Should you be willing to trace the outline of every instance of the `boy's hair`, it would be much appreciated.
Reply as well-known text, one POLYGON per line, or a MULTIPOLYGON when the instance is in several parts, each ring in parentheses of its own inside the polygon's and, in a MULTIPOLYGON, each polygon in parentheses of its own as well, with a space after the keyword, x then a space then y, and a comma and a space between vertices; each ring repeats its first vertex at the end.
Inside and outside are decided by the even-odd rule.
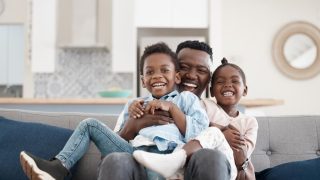
POLYGON ((214 84, 215 78, 217 74, 217 73, 221 68, 229 65, 230 66, 236 69, 237 69, 241 76, 243 81, 244 85, 246 85, 246 77, 244 72, 239 66, 232 63, 229 63, 227 59, 225 58, 224 57, 221 61, 221 65, 218 66, 215 70, 212 76, 211 82, 213 83, 211 84, 214 84))
POLYGON ((213 56, 212 58, 213 53, 212 52, 212 48, 206 43, 195 40, 191 41, 192 40, 188 40, 183 42, 178 45, 176 50, 176 54, 178 54, 182 49, 187 48, 198 50, 200 50, 206 52, 210 57, 212 63, 213 60, 213 56))
POLYGON ((146 47, 140 60, 140 75, 143 75, 143 69, 145 61, 146 58, 151 55, 156 53, 160 53, 168 55, 171 59, 173 64, 174 64, 176 72, 177 71, 179 70, 179 65, 178 63, 176 54, 170 49, 166 43, 162 42, 159 42, 157 43, 146 47))

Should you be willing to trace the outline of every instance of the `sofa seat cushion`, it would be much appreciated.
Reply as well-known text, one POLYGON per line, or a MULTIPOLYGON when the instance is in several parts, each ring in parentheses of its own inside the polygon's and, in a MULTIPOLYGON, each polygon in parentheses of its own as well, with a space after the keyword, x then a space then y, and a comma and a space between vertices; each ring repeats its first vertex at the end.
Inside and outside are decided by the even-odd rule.
POLYGON ((39 123, 35 123, 21 122, 7 119, 0 117, 0 173, 1 179, 27 179, 22 170, 20 165, 19 156, 20 152, 24 150, 29 152, 42 158, 49 159, 55 156, 61 150, 72 133, 72 130, 68 129, 51 126, 39 123))

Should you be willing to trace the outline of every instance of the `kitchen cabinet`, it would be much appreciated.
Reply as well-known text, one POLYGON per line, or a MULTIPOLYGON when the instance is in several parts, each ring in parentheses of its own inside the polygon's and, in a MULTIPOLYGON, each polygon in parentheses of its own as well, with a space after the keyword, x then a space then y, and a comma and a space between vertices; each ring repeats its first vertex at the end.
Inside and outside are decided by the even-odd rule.
POLYGON ((168 28, 208 28, 208 0, 135 0, 135 22, 137 27, 145 27, 168 28))
POLYGON ((80 48, 93 47, 97 48, 98 47, 110 49, 111 47, 111 32, 112 0, 58 0, 58 10, 57 21, 58 25, 57 29, 57 41, 58 47, 72 47, 78 47, 80 48))
POLYGON ((32 72, 37 73, 50 73, 54 72, 55 67, 56 49, 56 12, 57 2, 54 0, 32 0, 31 31, 31 56, 32 72))
POLYGON ((0 85, 4 85, 8 86, 15 85, 23 85, 24 53, 24 25, 0 25, 0 85))

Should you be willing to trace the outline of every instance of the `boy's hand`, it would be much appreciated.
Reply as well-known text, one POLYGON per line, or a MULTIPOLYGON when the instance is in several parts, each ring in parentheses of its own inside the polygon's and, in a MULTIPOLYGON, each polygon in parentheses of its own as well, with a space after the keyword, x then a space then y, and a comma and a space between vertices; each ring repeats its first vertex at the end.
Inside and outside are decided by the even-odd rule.
POLYGON ((161 111, 155 111, 157 112, 153 115, 149 114, 145 114, 138 119, 132 118, 134 117, 129 117, 128 121, 125 123, 124 127, 120 130, 119 135, 123 138, 128 141, 134 138, 140 130, 146 127, 152 126, 155 125, 163 125, 171 123, 175 123, 174 122, 170 116, 167 116, 167 113, 159 112, 161 111))
POLYGON ((142 99, 136 99, 138 100, 134 100, 130 105, 128 109, 129 115, 134 118, 136 119, 142 117, 144 113, 144 106, 143 108, 144 100, 142 99))
POLYGON ((240 133, 234 126, 230 125, 223 131, 224 136, 233 150, 238 151, 242 149, 242 145, 243 147, 245 144, 244 138, 242 137, 240 133))
POLYGON ((169 111, 170 107, 172 106, 172 102, 160 100, 153 100, 149 102, 148 102, 147 106, 146 104, 145 112, 152 114, 155 114, 155 110, 158 110, 169 111))

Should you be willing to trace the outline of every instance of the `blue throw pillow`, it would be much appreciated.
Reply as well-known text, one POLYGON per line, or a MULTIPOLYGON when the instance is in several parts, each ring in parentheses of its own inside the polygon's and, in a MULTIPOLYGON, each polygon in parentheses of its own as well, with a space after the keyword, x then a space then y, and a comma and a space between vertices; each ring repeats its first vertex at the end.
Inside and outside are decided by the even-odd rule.
POLYGON ((256 179, 259 180, 311 180, 320 179, 320 158, 316 158, 316 159, 307 160, 303 161, 298 161, 281 164, 272 168, 269 168, 262 171, 256 173, 256 179))
POLYGON ((20 122, 18 121, 10 120, 0 117, 0 179, 27 179, 23 172, 21 167, 19 158, 20 152, 24 150, 44 159, 51 159, 60 152, 67 141, 71 135, 73 131, 68 129, 37 123, 20 122))

